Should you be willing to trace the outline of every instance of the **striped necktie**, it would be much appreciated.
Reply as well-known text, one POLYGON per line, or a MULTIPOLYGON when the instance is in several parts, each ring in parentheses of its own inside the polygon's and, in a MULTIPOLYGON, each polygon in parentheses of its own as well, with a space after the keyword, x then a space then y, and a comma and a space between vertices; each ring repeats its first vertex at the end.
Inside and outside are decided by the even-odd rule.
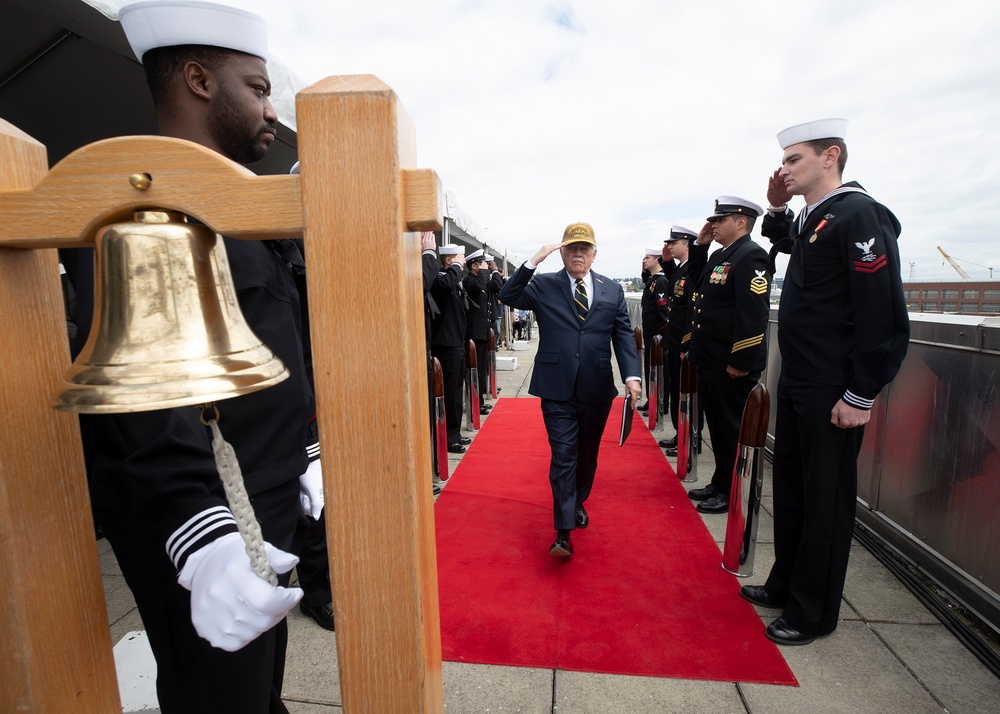
POLYGON ((576 285, 574 297, 578 317, 582 322, 586 319, 589 308, 589 303, 586 288, 583 279, 576 279, 576 285))

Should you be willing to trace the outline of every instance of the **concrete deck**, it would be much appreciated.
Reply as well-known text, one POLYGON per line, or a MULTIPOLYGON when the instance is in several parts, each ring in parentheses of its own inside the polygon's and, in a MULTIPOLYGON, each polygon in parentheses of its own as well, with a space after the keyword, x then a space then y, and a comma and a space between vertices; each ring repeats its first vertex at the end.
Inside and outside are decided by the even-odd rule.
MULTIPOLYGON (((476 712, 520 712, 525 714, 668 713, 786 714, 790 712, 899 714, 1000 712, 1000 680, 993 675, 897 580, 861 545, 854 543, 838 630, 808 646, 780 648, 801 686, 794 687, 595 674, 443 662, 444 710, 462 714, 476 712)), ((341 711, 334 633, 323 630, 295 609, 289 615, 289 647, 283 696, 292 714, 330 714, 341 711)), ((143 629, 137 610, 106 540, 99 543, 112 642, 118 642, 130 632, 143 629)), ((773 561, 770 472, 767 464, 754 574, 742 582, 762 585, 773 561)), ((527 350, 501 350, 497 355, 518 358, 517 370, 497 372, 501 399, 526 397, 536 342, 530 341, 527 350)), ((702 520, 722 550, 726 515, 703 515, 702 520)), ((705 485, 713 467, 712 454, 708 447, 699 458, 700 482, 687 488, 705 485)), ((758 608, 763 628, 780 612, 758 608)), ((451 455, 450 469, 453 474, 463 455, 451 455)), ((669 424, 658 439, 674 435, 669 424)), ((135 681, 120 683, 133 688, 135 681)))

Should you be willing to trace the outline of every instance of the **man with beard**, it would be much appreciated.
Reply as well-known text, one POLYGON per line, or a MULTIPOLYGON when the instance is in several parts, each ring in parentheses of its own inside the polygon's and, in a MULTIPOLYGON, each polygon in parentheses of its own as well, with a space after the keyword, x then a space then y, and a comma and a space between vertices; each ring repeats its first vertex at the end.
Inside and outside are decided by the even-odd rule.
MULTIPOLYGON (((302 598, 302 590, 286 587, 305 526, 299 490, 307 489, 311 507, 322 507, 321 481, 307 474, 307 428, 315 407, 306 376, 300 305, 294 270, 305 263, 294 241, 224 240, 239 303, 250 329, 285 363, 291 376, 274 387, 217 403, 219 428, 235 450, 265 543, 265 552, 280 581, 275 587, 255 574, 221 484, 208 430, 199 420, 199 410, 189 407, 128 414, 89 416, 81 419, 93 480, 91 491, 97 514, 136 601, 156 660, 159 705, 164 714, 231 711, 262 714, 288 712, 280 699, 287 635, 285 615, 302 598)), ((194 141, 239 163, 261 160, 275 138, 276 114, 268 98, 271 87, 266 67, 267 35, 265 22, 255 15, 216 4, 179 0, 156 0, 123 7, 119 16, 131 46, 143 64, 155 104, 160 134, 194 141)))
POLYGON ((752 603, 784 610, 766 629, 766 636, 781 645, 803 645, 836 629, 850 553, 857 500, 857 459, 875 398, 897 373, 907 351, 909 331, 897 241, 902 226, 892 212, 869 195, 858 183, 841 181, 847 158, 846 119, 825 119, 789 127, 776 136, 783 153, 781 168, 770 177, 767 196, 770 205, 762 230, 778 250, 791 253, 779 308, 778 339, 782 362, 777 389, 774 462, 774 564, 764 586, 743 586, 740 594, 752 603), (796 221, 786 204, 797 194, 807 203, 796 221))
POLYGON ((590 518, 584 506, 594 484, 599 446, 617 390, 611 366, 611 349, 613 344, 621 376, 631 396, 637 401, 641 396, 640 365, 622 288, 617 282, 589 270, 598 252, 592 227, 585 223, 573 223, 565 229, 561 243, 545 245, 513 275, 500 292, 500 301, 514 308, 534 310, 539 325, 540 339, 528 392, 541 398, 541 409, 551 449, 549 477, 553 498, 554 525, 557 532, 548 554, 558 557, 571 557, 574 551, 569 532, 589 525, 590 518), (556 273, 537 275, 535 269, 548 255, 559 250, 565 267, 556 273))

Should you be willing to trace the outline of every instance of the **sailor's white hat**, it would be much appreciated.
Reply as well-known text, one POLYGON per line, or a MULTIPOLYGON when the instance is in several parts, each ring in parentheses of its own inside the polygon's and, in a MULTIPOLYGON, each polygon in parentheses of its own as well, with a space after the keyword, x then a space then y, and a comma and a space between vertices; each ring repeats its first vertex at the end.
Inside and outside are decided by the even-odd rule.
POLYGON ((762 207, 755 203, 739 197, 723 195, 718 197, 715 202, 714 211, 706 220, 712 222, 720 219, 732 214, 745 215, 751 217, 758 217, 762 215, 764 211, 762 207))
POLYGON ((839 118, 828 118, 795 125, 787 128, 777 134, 778 143, 783 150, 792 145, 803 142, 815 140, 832 138, 846 140, 847 119, 839 118))
POLYGON ((147 51, 157 48, 182 45, 206 45, 239 51, 267 60, 267 27, 264 19, 255 14, 225 5, 197 0, 141 0, 122 7, 119 11, 119 19, 131 46, 140 62, 147 51))
POLYGON ((698 233, 691 229, 676 224, 671 227, 669 236, 663 242, 672 242, 682 240, 689 240, 697 239, 698 233))
POLYGON ((645 256, 649 257, 650 256, 654 256, 658 257, 662 255, 662 246, 657 248, 647 247, 645 250, 645 256))
POLYGON ((456 244, 446 244, 439 247, 438 251, 440 255, 460 255, 464 254, 464 246, 456 244))

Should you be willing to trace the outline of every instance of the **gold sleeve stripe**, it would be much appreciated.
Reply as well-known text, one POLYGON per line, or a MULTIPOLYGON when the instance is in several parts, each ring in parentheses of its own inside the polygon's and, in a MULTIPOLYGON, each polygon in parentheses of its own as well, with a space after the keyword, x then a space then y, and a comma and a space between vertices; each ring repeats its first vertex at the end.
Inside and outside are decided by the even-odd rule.
POLYGON ((756 346, 760 345, 763 340, 763 334, 742 340, 734 344, 732 349, 732 353, 756 346))
POLYGON ((692 334, 693 333, 687 333, 682 336, 681 342, 682 344, 687 342, 691 340, 692 334))

